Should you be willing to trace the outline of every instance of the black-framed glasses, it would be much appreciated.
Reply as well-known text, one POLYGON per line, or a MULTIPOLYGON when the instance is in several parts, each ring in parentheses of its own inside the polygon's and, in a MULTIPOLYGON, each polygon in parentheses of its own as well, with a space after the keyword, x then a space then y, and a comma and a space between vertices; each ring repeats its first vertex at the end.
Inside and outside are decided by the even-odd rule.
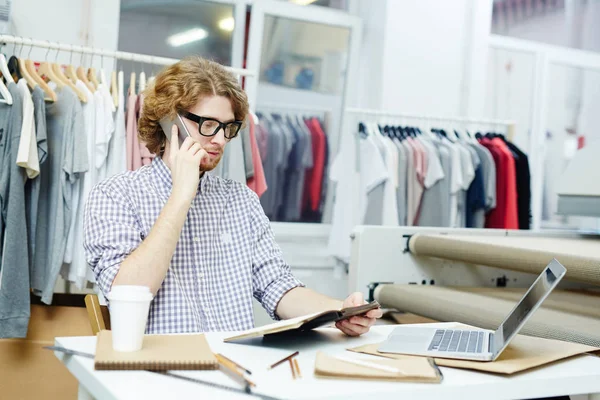
POLYGON ((180 114, 184 117, 194 122, 198 123, 200 136, 210 137, 216 135, 220 129, 223 129, 225 138, 230 140, 236 137, 242 125, 242 121, 233 121, 225 123, 213 118, 199 116, 190 112, 182 110, 180 114))

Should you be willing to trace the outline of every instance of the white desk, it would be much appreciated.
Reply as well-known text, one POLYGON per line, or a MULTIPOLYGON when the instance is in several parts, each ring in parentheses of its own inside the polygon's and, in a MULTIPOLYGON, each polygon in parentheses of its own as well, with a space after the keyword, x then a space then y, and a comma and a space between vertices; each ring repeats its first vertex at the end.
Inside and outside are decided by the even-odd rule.
MULTIPOLYGON (((206 335, 212 350, 225 355, 252 371, 250 378, 257 385, 254 392, 280 398, 368 399, 377 396, 377 400, 406 398, 433 399, 521 399, 565 395, 591 394, 588 399, 600 400, 600 396, 592 394, 600 392, 600 357, 583 355, 510 377, 442 367, 444 378, 442 384, 426 384, 322 379, 313 377, 315 354, 318 349, 332 354, 345 352, 349 357, 370 357, 345 351, 346 348, 383 341, 394 326, 374 326, 369 333, 358 338, 348 338, 335 329, 319 329, 298 340, 276 340, 250 339, 243 344, 223 343, 222 339, 231 335, 227 333, 210 333, 206 335), (268 372, 267 366, 299 349, 298 361, 303 375, 301 379, 293 380, 288 364, 283 364, 268 372)), ((56 355, 79 381, 83 398, 86 392, 98 400, 127 399, 185 399, 190 398, 249 399, 253 397, 144 371, 95 371, 92 359, 79 356, 70 356, 56 351, 56 355)), ((95 350, 95 336, 80 337, 56 337, 56 345, 93 354, 95 350)), ((179 371, 183 375, 236 387, 235 383, 219 371, 179 371)))

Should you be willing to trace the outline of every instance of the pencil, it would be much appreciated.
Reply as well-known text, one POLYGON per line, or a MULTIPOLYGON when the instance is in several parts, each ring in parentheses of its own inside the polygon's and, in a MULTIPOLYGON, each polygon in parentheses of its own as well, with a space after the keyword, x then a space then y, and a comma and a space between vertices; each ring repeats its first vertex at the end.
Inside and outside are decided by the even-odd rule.
POLYGON ((292 373, 293 378, 295 381, 296 377, 296 372, 294 366, 294 365, 291 358, 288 359, 288 360, 292 373))
POLYGON ((295 366, 298 377, 301 378, 302 376, 300 370, 299 364, 297 358, 294 358, 293 360, 294 366, 295 366))
POLYGON ((243 370, 247 373, 251 375, 252 373, 251 371, 245 368, 234 361, 225 356, 224 355, 219 353, 222 358, 237 366, 239 369, 243 370))
POLYGON ((299 354, 299 351, 296 351, 290 355, 280 360, 268 367, 269 370, 272 369, 277 366, 286 361, 299 354))

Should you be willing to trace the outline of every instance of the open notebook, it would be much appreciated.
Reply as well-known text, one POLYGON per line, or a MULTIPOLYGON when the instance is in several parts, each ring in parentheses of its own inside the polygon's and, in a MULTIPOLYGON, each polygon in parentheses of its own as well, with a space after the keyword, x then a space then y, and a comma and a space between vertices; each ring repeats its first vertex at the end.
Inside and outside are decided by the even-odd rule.
POLYGON ((320 327, 345 319, 355 316, 362 315, 369 311, 381 307, 377 301, 360 306, 344 308, 339 310, 331 310, 307 315, 291 319, 280 321, 270 324, 254 328, 241 332, 234 336, 224 339, 225 342, 233 341, 274 334, 278 333, 295 331, 299 332, 311 330, 320 327))
POLYGON ((148 335, 144 336, 143 348, 136 352, 115 352, 112 347, 112 334, 110 330, 103 330, 98 333, 94 365, 96 370, 152 370, 156 371, 173 370, 213 370, 219 368, 219 364, 203 334, 177 335, 148 335))

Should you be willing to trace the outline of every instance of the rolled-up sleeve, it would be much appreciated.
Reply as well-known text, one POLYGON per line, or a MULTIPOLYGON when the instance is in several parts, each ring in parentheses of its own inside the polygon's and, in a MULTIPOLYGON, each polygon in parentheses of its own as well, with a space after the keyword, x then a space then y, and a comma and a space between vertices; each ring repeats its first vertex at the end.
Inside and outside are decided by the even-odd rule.
POLYGON ((84 248, 87 262, 94 274, 101 290, 105 295, 109 292, 115 277, 123 260, 137 248, 143 240, 140 228, 135 212, 124 196, 120 195, 110 188, 101 185, 95 187, 89 194, 84 213, 84 248))
POLYGON ((285 262, 280 248, 275 241, 269 220, 263 210, 256 194, 248 189, 251 206, 251 217, 256 239, 252 267, 253 295, 261 304, 271 318, 278 320, 279 318, 276 314, 276 307, 284 294, 295 287, 304 286, 304 284, 293 275, 290 266, 285 262))

